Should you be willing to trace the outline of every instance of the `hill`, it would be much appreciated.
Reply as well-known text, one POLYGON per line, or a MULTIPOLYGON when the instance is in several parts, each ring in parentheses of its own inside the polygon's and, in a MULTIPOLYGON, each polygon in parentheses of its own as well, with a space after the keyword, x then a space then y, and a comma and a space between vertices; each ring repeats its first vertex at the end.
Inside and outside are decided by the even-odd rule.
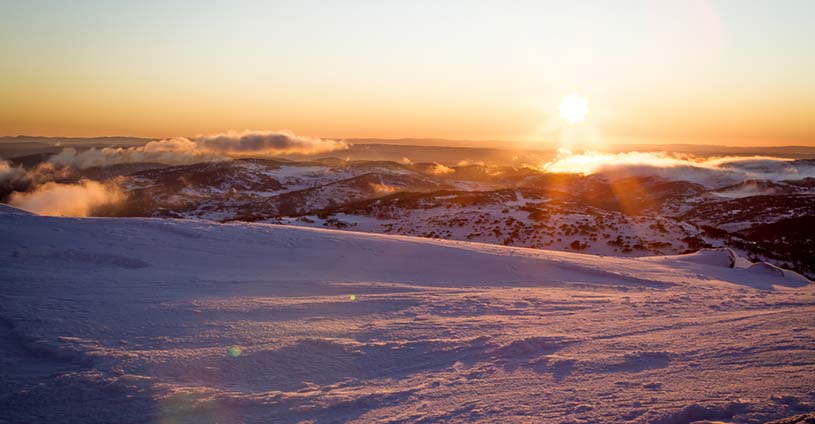
POLYGON ((808 279, 765 264, 752 264, 726 249, 704 250, 693 255, 618 258, 453 241, 261 224, 134 218, 57 218, 32 215, 3 207, 0 219, 0 410, 16 422, 375 422, 689 422, 709 419, 756 423, 815 409, 811 376, 815 370, 815 291, 808 279))

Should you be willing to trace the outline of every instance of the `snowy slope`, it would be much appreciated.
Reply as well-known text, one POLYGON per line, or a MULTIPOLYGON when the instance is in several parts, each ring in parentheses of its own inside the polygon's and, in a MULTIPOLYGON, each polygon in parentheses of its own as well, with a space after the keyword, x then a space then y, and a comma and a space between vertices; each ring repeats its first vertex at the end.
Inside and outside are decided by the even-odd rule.
POLYGON ((708 419, 756 423, 815 408, 815 328, 815 291, 808 281, 791 272, 748 264, 724 249, 671 257, 615 258, 471 243, 258 224, 217 224, 205 221, 41 217, 2 207, 0 217, 0 422, 473 422, 646 422, 681 423, 708 419))
POLYGON ((620 212, 554 200, 535 192, 516 190, 502 190, 488 193, 458 192, 444 192, 413 194, 401 194, 338 209, 338 213, 272 219, 267 222, 323 228, 336 228, 367 232, 459 240, 552 250, 569 250, 595 254, 621 256, 639 256, 682 253, 691 247, 686 240, 693 241, 701 233, 697 228, 660 215, 644 216, 630 216, 620 212))
POLYGON ((210 219, 218 221, 237 220, 253 220, 256 216, 265 217, 321 209, 334 205, 378 197, 397 191, 422 191, 437 190, 448 187, 444 183, 395 163, 365 162, 342 162, 337 166, 316 162, 285 162, 261 159, 241 159, 235 160, 151 169, 131 174, 117 181, 127 190, 129 196, 123 203, 100 214, 107 216, 142 216, 210 219))
POLYGON ((39 213, 121 217, 154 217, 278 223, 378 233, 448 239, 626 257, 684 253, 703 247, 726 246, 752 258, 795 270, 815 279, 815 178, 809 176, 813 161, 753 161, 732 165, 743 170, 734 174, 731 166, 713 173, 724 179, 711 185, 699 184, 691 174, 668 175, 654 169, 643 174, 620 172, 590 174, 552 173, 539 168, 465 163, 451 167, 438 163, 359 161, 325 158, 302 162, 254 158, 247 158, 171 166, 157 163, 129 163, 82 169, 39 163, 47 158, 37 155, 23 160, 28 168, 17 168, 0 188, 0 202, 7 201, 39 213), (52 207, 57 193, 75 192, 66 197, 82 207, 52 207), (110 193, 101 198, 81 180, 89 178, 101 182, 110 193), (76 192, 77 187, 90 199, 84 202, 76 192))

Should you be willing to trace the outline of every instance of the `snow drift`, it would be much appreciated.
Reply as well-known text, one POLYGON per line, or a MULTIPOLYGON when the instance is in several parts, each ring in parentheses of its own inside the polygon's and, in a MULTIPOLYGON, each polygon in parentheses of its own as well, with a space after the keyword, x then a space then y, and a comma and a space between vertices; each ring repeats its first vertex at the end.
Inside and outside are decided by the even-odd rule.
POLYGON ((266 225, 230 224, 178 220, 55 218, 26 214, 7 206, 0 209, 0 409, 12 422, 386 422, 557 422, 568 421, 687 422, 683 417, 758 422, 815 407, 810 395, 815 353, 815 290, 788 275, 723 265, 717 252, 688 257, 615 258, 468 243, 266 225))

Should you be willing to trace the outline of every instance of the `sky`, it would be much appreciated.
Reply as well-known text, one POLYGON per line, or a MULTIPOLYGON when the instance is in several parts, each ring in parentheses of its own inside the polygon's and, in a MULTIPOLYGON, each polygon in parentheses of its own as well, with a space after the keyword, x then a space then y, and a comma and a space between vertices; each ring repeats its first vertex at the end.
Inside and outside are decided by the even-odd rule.
POLYGON ((250 129, 287 129, 302 135, 333 138, 443 138, 535 143, 566 137, 591 139, 593 143, 668 142, 751 145, 815 145, 815 2, 808 0, 707 1, 703 0, 663 1, 312 1, 5 1, 0 1, 0 135, 100 136, 119 135, 170 137, 250 129), (587 99, 589 112, 579 131, 556 117, 560 101, 571 94, 587 99))

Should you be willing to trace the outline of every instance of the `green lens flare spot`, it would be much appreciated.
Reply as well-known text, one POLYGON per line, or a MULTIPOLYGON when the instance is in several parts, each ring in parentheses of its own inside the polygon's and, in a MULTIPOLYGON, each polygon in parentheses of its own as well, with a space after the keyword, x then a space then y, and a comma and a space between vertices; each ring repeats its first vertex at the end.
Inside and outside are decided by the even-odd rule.
POLYGON ((357 296, 353 294, 349 296, 349 298, 352 302, 353 301, 357 300, 357 296))
POLYGON ((228 348, 228 355, 231 357, 236 358, 240 356, 242 352, 241 348, 237 345, 233 345, 228 348))

